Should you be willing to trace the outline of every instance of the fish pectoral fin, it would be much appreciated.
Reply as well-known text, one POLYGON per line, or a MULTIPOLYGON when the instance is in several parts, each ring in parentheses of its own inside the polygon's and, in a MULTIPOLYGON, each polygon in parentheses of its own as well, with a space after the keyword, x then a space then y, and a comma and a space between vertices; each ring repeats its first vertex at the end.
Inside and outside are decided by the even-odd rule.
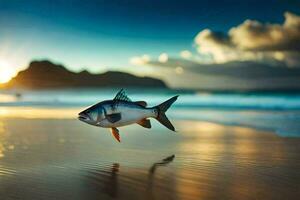
POLYGON ((111 132, 115 139, 119 142, 120 142, 120 138, 119 131, 117 128, 113 127, 112 129, 111 127, 111 132))
POLYGON ((147 106, 147 102, 143 101, 138 101, 134 102, 134 103, 143 107, 146 107, 147 106))
POLYGON ((149 129, 151 128, 151 123, 149 119, 144 118, 144 119, 141 120, 136 123, 146 128, 150 128, 149 129))
POLYGON ((121 120, 121 113, 116 113, 107 115, 106 114, 106 118, 109 122, 114 123, 120 120, 121 120))

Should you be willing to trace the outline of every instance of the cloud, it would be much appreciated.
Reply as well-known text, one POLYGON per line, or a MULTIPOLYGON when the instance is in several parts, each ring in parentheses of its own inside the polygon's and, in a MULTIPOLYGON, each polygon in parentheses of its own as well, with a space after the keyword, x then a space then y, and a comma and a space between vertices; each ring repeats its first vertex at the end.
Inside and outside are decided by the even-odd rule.
POLYGON ((209 29, 205 29, 199 32, 194 39, 194 43, 198 53, 194 54, 187 50, 181 51, 178 57, 173 57, 165 53, 160 54, 158 58, 152 59, 148 56, 135 57, 131 59, 135 63, 156 67, 160 67, 159 74, 171 85, 175 87, 222 89, 271 89, 300 89, 300 17, 289 12, 285 12, 285 21, 281 24, 262 23, 254 20, 246 20, 241 24, 231 28, 226 33, 213 31, 209 29))
POLYGON ((296 15, 289 12, 284 13, 285 19, 283 25, 277 24, 263 24, 257 21, 251 20, 247 20, 242 24, 229 30, 229 35, 233 44, 237 46, 238 48, 246 50, 261 51, 300 51, 300 44, 299 46, 300 39, 300 17, 296 15))
POLYGON ((150 61, 148 65, 159 67, 165 70, 162 76, 171 86, 176 87, 196 88, 224 90, 250 90, 259 89, 263 90, 288 89, 300 89, 300 68, 288 68, 282 63, 278 62, 277 68, 266 63, 253 61, 232 61, 224 63, 200 63, 195 61, 178 58, 169 58, 167 62, 163 63, 156 61, 150 61))
POLYGON ((209 29, 205 29, 199 32, 194 39, 194 43, 198 53, 193 55, 189 50, 184 50, 179 53, 180 57, 181 58, 176 61, 165 52, 159 55, 158 59, 151 59, 147 54, 139 57, 134 57, 130 59, 130 63, 137 65, 154 65, 163 66, 158 63, 162 63, 172 64, 174 68, 178 68, 178 74, 181 74, 187 66, 187 62, 183 63, 186 65, 181 65, 178 60, 193 61, 200 64, 218 64, 231 62, 242 63, 246 61, 254 62, 280 67, 300 67, 300 16, 287 12, 284 15, 284 22, 281 24, 263 23, 253 20, 245 20, 242 24, 232 27, 227 33, 213 31, 209 29))
POLYGON ((206 29, 198 33, 194 40, 198 51, 200 54, 209 55, 212 57, 211 61, 214 62, 219 63, 237 60, 252 60, 269 61, 276 60, 283 61, 290 66, 299 65, 300 61, 300 17, 287 11, 284 15, 285 19, 283 24, 277 24, 263 23, 253 20, 246 20, 241 24, 230 29, 228 33, 216 32, 206 29))
MULTIPOLYGON (((145 54, 141 56, 135 56, 130 58, 129 61, 131 64, 136 65, 145 65, 151 63, 152 60, 151 59, 149 55, 145 54)), ((157 61, 161 63, 166 63, 168 61, 169 57, 167 53, 161 53, 158 57, 157 61)))
POLYGON ((159 62, 164 63, 168 61, 168 54, 167 53, 163 53, 159 55, 158 60, 159 62))
MULTIPOLYGON (((177 74, 180 74, 186 71, 190 73, 203 74, 208 75, 228 77, 232 78, 241 79, 250 79, 255 80, 280 77, 284 78, 300 78, 300 68, 286 68, 282 62, 280 67, 280 62, 277 62, 278 66, 274 67, 266 63, 259 62, 253 61, 232 61, 224 63, 215 63, 205 64, 189 60, 178 59, 170 58, 167 62, 163 63, 156 61, 150 61, 148 64, 159 67, 174 69, 177 74)), ((300 86, 300 82, 294 83, 300 86)))
POLYGON ((143 65, 147 64, 150 60, 150 56, 146 54, 142 55, 144 56, 135 56, 131 58, 130 58, 129 62, 134 65, 143 65))
POLYGON ((232 43, 229 36, 223 33, 219 32, 214 32, 208 29, 206 29, 202 31, 196 36, 195 41, 197 48, 198 52, 201 54, 207 55, 211 55, 212 59, 212 61, 219 62, 225 62, 229 60, 233 60, 236 59, 238 52, 235 51, 232 43))
POLYGON ((180 52, 180 56, 184 59, 188 59, 192 57, 192 53, 191 52, 187 50, 184 50, 180 52))

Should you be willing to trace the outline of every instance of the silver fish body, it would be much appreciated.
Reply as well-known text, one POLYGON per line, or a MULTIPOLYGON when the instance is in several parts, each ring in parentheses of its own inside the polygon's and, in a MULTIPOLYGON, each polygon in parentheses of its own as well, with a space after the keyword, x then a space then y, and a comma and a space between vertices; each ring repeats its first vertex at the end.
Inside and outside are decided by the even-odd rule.
POLYGON ((154 118, 169 129, 175 132, 175 129, 165 114, 169 107, 177 100, 178 96, 175 96, 157 106, 151 107, 147 107, 147 103, 143 101, 134 102, 129 99, 126 95, 122 89, 116 96, 113 100, 109 100, 103 101, 92 106, 79 113, 78 120, 82 121, 91 125, 106 128, 111 128, 112 133, 115 138, 120 142, 119 130, 116 128, 119 127, 124 126, 136 123, 146 128, 151 128, 151 124, 149 118, 154 118))
POLYGON ((96 126, 105 127, 103 128, 119 127, 128 125, 136 123, 142 120, 143 119, 151 117, 154 118, 157 116, 157 112, 156 108, 149 108, 143 107, 133 102, 129 102, 123 101, 117 103, 119 104, 114 105, 112 101, 107 101, 102 104, 98 105, 101 106, 107 113, 107 115, 115 114, 120 112, 121 118, 119 121, 114 122, 110 122, 107 118, 105 118, 96 123, 96 126))

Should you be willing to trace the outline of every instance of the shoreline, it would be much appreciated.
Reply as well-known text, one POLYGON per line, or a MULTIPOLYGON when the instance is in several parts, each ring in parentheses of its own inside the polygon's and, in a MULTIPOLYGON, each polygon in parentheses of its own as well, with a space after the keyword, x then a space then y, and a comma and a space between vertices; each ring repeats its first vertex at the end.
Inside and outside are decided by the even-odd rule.
MULTIPOLYGON (((192 121, 196 123, 199 122, 208 122, 225 126, 232 126, 252 128, 256 130, 269 131, 281 137, 291 137, 295 138, 300 137, 300 128, 299 119, 300 111, 272 111, 250 110, 230 110, 208 109, 198 109, 194 110, 190 109, 179 109, 175 107, 167 113, 171 121, 192 121)), ((65 107, 33 106, 12 106, 4 107, 0 106, 0 119, 10 118, 11 119, 15 118, 24 119, 58 119, 62 120, 64 119, 77 120, 78 113, 86 107, 65 107)), ((151 119, 151 121, 155 121, 155 119, 151 119)))
MULTIPOLYGON (((55 121, 65 121, 63 120, 72 121, 77 121, 77 119, 73 113, 77 113, 78 109, 74 112, 72 108, 67 115, 69 116, 66 116, 66 110, 63 110, 59 109, 55 111, 52 110, 47 108, 46 110, 51 112, 51 116, 45 116, 43 117, 39 116, 35 116, 25 117, 27 116, 20 117, 13 114, 9 116, 3 116, 0 110, 0 120, 20 120, 37 121, 41 120, 48 121, 46 120, 55 121)), ((173 119, 174 124, 187 122, 191 122, 196 124, 199 123, 205 123, 210 124, 214 126, 223 126, 229 128, 242 128, 251 129, 255 132, 266 132, 282 138, 298 138, 298 140, 300 136, 296 135, 284 135, 276 133, 274 130, 266 128, 257 127, 239 124, 232 124, 220 123, 213 121, 206 120, 186 119, 173 119)), ((24 115, 25 114, 26 116, 26 112, 31 113, 32 110, 27 110, 25 113, 23 109, 22 111, 24 115)), ((164 130, 165 128, 164 127, 160 127, 159 123, 156 127, 160 128, 158 129, 164 130)), ((96 127, 97 128, 105 130, 110 130, 106 128, 96 127)), ((151 118, 150 119, 152 123, 156 120, 152 118, 151 118)), ((39 111, 43 111, 43 109, 39 109, 39 111)), ((181 133, 181 130, 176 131, 181 133)), ((134 124, 130 125, 128 126, 133 126, 134 124)), ((120 127, 121 129, 125 127, 120 127)))

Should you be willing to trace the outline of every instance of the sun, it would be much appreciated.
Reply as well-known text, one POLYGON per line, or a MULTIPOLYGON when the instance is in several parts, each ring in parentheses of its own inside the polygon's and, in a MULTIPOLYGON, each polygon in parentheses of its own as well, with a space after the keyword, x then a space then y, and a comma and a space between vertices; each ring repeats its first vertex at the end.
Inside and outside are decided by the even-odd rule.
POLYGON ((14 75, 14 71, 12 67, 9 62, 0 59, 0 83, 5 83, 9 81, 14 75))

